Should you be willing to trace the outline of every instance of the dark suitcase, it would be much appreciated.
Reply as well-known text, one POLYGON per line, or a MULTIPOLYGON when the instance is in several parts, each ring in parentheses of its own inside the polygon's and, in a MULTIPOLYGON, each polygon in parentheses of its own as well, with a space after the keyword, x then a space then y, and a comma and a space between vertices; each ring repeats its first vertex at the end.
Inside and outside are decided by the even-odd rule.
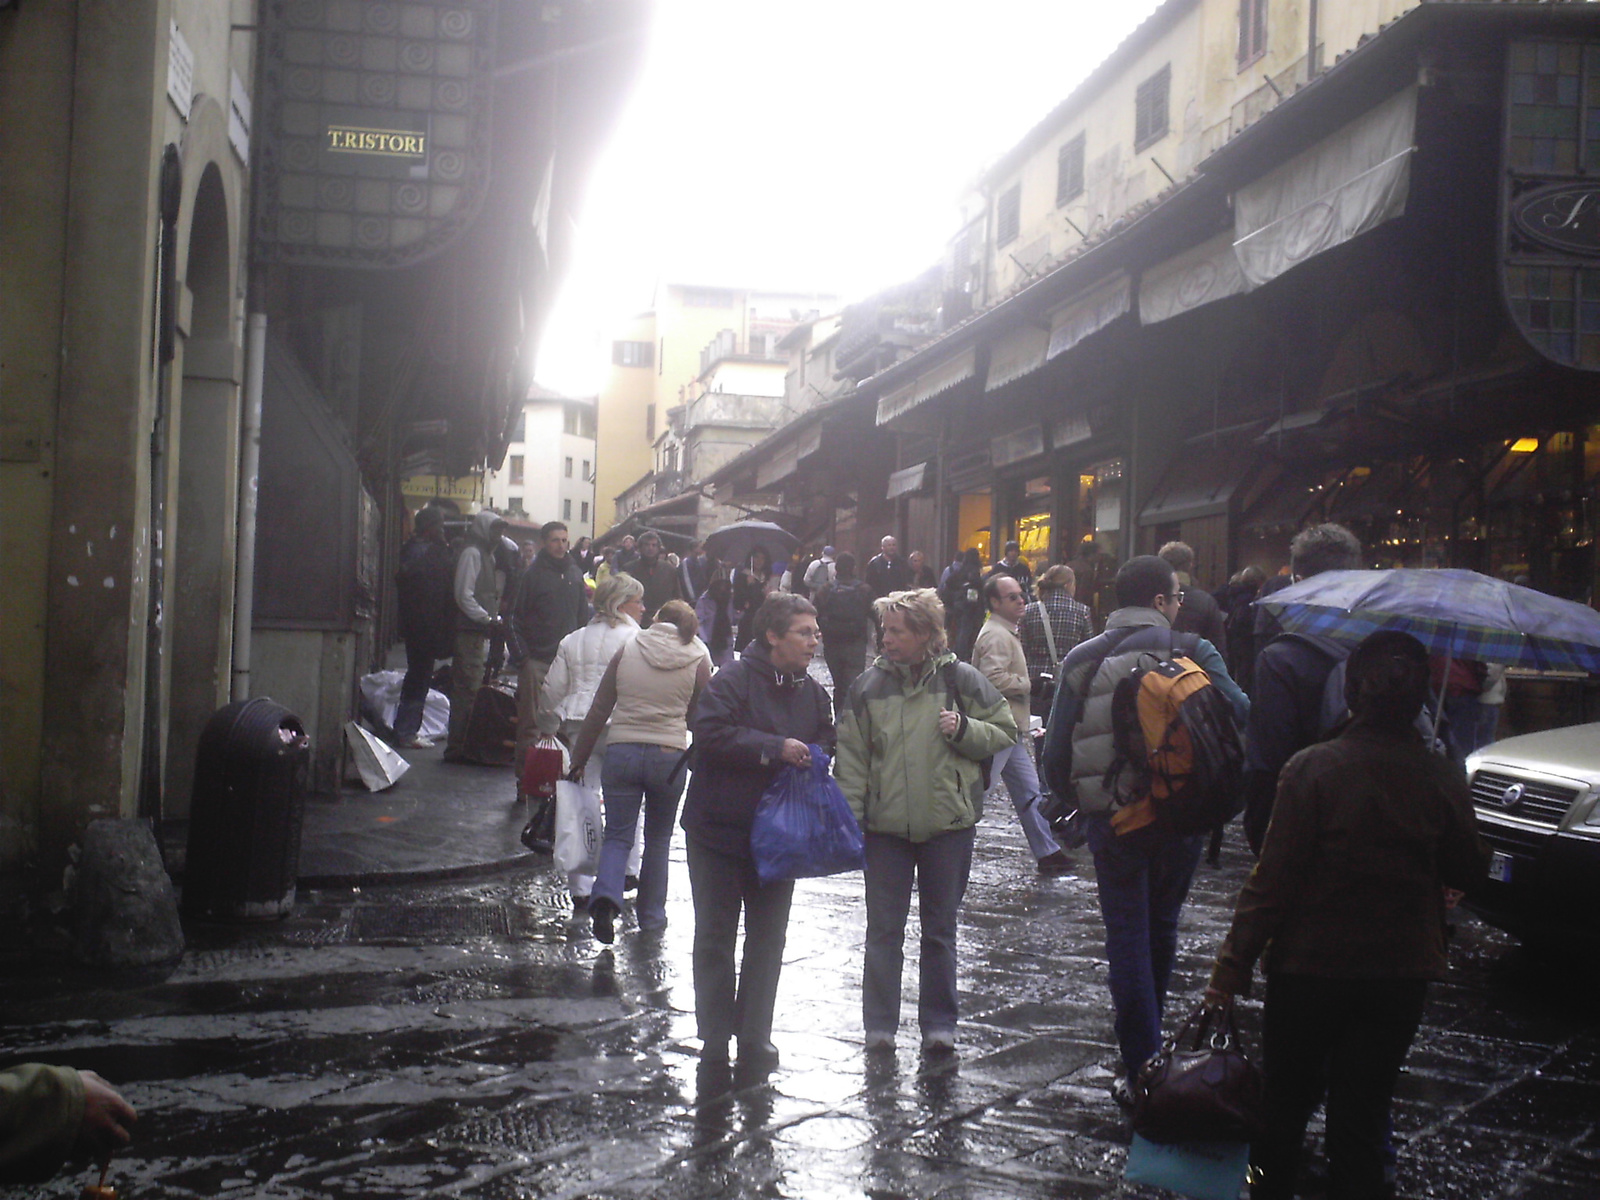
POLYGON ((507 766, 513 763, 517 725, 517 707, 515 687, 492 679, 480 686, 473 700, 461 753, 462 760, 486 765, 507 766))

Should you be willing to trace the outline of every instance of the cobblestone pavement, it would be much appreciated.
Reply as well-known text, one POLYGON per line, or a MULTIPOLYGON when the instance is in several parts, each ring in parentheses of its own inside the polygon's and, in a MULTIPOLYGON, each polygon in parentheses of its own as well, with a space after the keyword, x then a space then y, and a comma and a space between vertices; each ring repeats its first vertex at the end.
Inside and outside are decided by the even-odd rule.
MULTIPOLYGON (((121 1085, 142 1113, 135 1146, 116 1161, 113 1179, 125 1197, 725 1197, 1018 1198, 1146 1195, 1120 1181, 1128 1131, 1107 1093, 1113 1056, 1092 870, 1083 851, 1075 875, 1039 879, 1004 800, 985 818, 961 931, 963 1022, 955 1065, 927 1067, 907 1034, 891 1066, 868 1067, 860 1047, 859 978, 864 925, 859 874, 798 885, 774 1036, 783 1062, 768 1082, 732 1091, 697 1086, 689 966, 692 921, 681 843, 675 848, 670 926, 663 936, 640 935, 626 916, 614 948, 597 945, 549 869, 522 869, 486 882, 312 891, 283 924, 254 929, 196 928, 184 963, 164 982, 117 990, 11 968, 0 983, 0 1055, 91 1066, 121 1085)), ((1396 1106, 1402 1197, 1593 1199, 1600 1176, 1600 1054, 1592 987, 1567 965, 1544 967, 1469 918, 1456 940, 1452 981, 1436 988, 1396 1106)), ((1230 845, 1220 870, 1202 866, 1184 926, 1174 1006, 1196 996, 1248 865, 1242 849, 1230 845)), ((87 1177, 75 1172, 41 1188, 0 1189, 3 1196, 72 1196, 87 1177)), ((907 1012, 914 1000, 916 930, 908 937, 907 1012)))

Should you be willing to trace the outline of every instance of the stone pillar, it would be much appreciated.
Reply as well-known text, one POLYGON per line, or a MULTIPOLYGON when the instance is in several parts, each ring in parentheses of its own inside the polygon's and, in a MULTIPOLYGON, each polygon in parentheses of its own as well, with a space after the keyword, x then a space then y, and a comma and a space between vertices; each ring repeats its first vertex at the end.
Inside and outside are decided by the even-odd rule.
POLYGON ((65 847, 95 818, 131 813, 139 763, 148 539, 149 438, 151 425, 153 289, 157 238, 156 197, 166 73, 167 6, 155 0, 79 3, 75 51, 70 129, 55 476, 50 516, 41 773, 40 852, 46 873, 59 868, 65 847))

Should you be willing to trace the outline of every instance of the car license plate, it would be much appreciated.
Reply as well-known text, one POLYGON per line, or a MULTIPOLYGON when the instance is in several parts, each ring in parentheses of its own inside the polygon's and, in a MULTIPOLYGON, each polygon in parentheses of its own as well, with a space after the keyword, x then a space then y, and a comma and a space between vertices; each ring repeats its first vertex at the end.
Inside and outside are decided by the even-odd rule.
POLYGON ((1495 850, 1492 854, 1488 869, 1488 875, 1490 879, 1503 883, 1510 883, 1512 879, 1513 863, 1511 856, 1495 850))

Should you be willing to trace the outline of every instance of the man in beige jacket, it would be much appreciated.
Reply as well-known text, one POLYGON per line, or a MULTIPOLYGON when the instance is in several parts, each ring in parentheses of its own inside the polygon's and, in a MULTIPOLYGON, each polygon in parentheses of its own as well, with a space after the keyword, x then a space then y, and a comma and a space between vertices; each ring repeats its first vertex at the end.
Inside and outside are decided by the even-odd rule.
POLYGON ((1017 624, 1028 601, 1020 583, 1010 575, 992 573, 982 588, 989 612, 973 646, 972 664, 1007 699, 1021 735, 1014 746, 995 756, 991 777, 998 776, 1005 784, 1041 874, 1056 875, 1070 870, 1070 861, 1052 835, 1048 825, 1038 811, 1038 801, 1042 790, 1029 746, 1030 699, 1031 685, 1017 624))

